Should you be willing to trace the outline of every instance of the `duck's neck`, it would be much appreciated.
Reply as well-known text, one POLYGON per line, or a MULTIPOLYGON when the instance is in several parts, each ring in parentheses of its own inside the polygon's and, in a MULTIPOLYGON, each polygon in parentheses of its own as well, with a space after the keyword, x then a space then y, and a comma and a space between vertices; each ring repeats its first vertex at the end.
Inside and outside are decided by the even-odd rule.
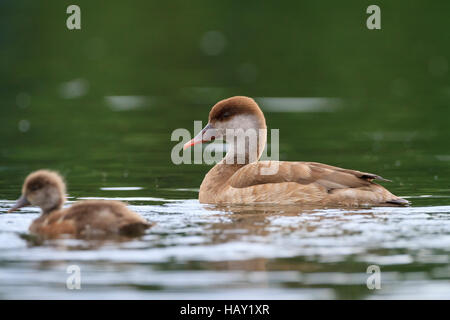
POLYGON ((228 151, 224 158, 209 171, 205 177, 200 187, 200 191, 199 198, 201 202, 211 202, 203 197, 209 197, 220 193, 221 190, 228 185, 227 182, 239 169, 250 163, 258 161, 264 150, 267 137, 267 130, 264 123, 264 126, 255 130, 247 130, 245 136, 239 135, 231 138, 227 137, 228 151))
POLYGON ((54 211, 60 210, 61 208, 61 206, 54 206, 56 207, 45 209, 45 211, 42 207, 41 210, 42 208, 42 216, 46 216, 53 212, 54 211))
MULTIPOLYGON (((266 144, 267 134, 267 130, 264 125, 262 128, 246 130, 239 129, 236 134, 227 137, 228 152, 219 164, 239 165, 241 166, 258 161, 261 156, 266 144)), ((240 167, 238 166, 232 166, 235 167, 240 167)))

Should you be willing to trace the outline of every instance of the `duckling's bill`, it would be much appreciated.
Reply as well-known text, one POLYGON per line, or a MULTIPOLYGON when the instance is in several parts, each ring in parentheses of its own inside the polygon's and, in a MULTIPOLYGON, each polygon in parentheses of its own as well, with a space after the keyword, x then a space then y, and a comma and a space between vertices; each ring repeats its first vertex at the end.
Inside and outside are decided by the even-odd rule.
POLYGON ((10 213, 19 209, 20 208, 30 205, 29 201, 27 199, 23 194, 16 202, 13 207, 8 210, 8 213, 10 213))

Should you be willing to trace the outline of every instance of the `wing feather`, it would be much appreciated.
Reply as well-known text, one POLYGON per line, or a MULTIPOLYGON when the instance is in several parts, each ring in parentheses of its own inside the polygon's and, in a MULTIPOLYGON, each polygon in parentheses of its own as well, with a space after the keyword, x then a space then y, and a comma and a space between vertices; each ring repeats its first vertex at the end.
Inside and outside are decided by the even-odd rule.
POLYGON ((358 188, 371 185, 373 180, 378 179, 378 180, 389 181, 375 174, 355 170, 345 169, 315 162, 285 162, 261 161, 246 165, 237 171, 230 180, 230 185, 235 188, 240 188, 271 183, 294 182, 305 185, 315 183, 321 185, 329 190, 347 188, 358 188), (278 170, 273 174, 263 174, 268 167, 278 165, 278 170))

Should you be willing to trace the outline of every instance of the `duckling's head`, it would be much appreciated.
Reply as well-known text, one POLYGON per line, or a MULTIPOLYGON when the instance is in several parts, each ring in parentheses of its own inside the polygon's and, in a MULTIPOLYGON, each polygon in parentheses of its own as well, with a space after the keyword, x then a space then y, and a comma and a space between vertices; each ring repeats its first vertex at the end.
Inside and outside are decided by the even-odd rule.
POLYGON ((30 174, 25 180, 22 190, 22 196, 18 199, 16 203, 8 212, 12 212, 22 207, 30 205, 40 207, 43 211, 45 213, 61 208, 65 201, 66 188, 62 177, 57 172, 46 170, 39 170, 30 174))
POLYGON ((243 96, 237 96, 222 100, 213 106, 209 114, 208 124, 203 128, 201 132, 190 141, 184 145, 184 149, 199 143, 211 141, 223 137, 227 138, 227 135, 234 136, 236 132, 240 129, 244 131, 251 130, 266 129, 266 123, 263 113, 256 102, 251 98, 243 96))

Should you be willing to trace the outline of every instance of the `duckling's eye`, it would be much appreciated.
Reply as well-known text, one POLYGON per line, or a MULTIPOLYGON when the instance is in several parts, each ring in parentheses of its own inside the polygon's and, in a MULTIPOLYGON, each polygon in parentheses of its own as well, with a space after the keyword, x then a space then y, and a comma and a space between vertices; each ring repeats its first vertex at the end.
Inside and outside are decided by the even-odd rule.
POLYGON ((42 186, 42 185, 37 183, 35 184, 30 185, 30 189, 31 191, 35 191, 43 187, 42 186))
POLYGON ((227 118, 231 116, 231 113, 227 111, 225 112, 224 112, 222 116, 223 118, 227 118))

